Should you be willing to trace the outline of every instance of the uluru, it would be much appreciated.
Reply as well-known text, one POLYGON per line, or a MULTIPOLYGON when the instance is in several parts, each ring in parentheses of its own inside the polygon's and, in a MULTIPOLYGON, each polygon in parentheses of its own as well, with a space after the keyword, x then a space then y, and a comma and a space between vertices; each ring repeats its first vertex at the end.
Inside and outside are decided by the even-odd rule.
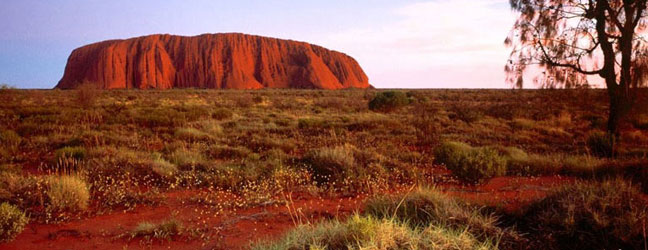
POLYGON ((303 42, 235 33, 207 34, 192 37, 171 35, 152 35, 122 40, 110 40, 87 45, 76 49, 71 53, 66 66, 64 75, 55 88, 71 89, 88 82, 94 84, 103 89, 161 89, 184 88, 238 89, 285 88, 322 89, 369 88, 368 78, 356 60, 345 54, 303 42))

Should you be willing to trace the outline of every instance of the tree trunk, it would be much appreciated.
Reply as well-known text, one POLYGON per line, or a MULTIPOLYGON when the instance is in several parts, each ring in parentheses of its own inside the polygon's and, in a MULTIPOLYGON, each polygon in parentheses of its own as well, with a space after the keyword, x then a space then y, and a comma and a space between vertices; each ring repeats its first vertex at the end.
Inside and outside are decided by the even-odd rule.
POLYGON ((620 134, 618 128, 620 121, 621 110, 620 99, 620 95, 615 91, 609 91, 609 96, 610 100, 608 120, 607 129, 609 134, 618 137, 620 134))

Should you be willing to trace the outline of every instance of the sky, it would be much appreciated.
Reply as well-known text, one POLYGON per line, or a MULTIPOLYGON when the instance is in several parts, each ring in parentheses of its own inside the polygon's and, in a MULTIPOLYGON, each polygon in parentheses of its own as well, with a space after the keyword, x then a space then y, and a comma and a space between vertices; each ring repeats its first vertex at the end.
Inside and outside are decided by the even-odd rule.
POLYGON ((53 88, 62 77, 67 59, 72 50, 87 44, 110 39, 121 39, 153 34, 197 35, 207 33, 238 32, 308 42, 346 53, 358 61, 368 76, 371 84, 378 88, 511 88, 506 82, 503 69, 510 52, 503 42, 516 19, 508 4, 508 0, 256 0, 20 0, 2 0, 0 11, 0 82, 20 88, 53 88))

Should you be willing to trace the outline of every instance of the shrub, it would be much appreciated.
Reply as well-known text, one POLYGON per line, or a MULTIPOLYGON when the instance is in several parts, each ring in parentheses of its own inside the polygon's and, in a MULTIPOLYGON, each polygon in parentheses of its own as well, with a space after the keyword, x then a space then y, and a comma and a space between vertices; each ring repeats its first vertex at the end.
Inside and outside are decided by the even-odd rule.
POLYGON ((210 135, 197 129, 193 128, 179 128, 174 131, 174 136, 179 139, 189 141, 196 141, 207 140, 211 138, 210 135))
POLYGON ((219 145, 215 145, 210 147, 207 151, 207 155, 214 158, 219 159, 233 159, 244 158, 248 156, 248 155, 252 153, 250 149, 241 146, 237 147, 232 147, 225 145, 221 146, 219 145))
POLYGON ((4 145, 8 147, 15 147, 19 145, 21 143, 22 139, 17 133, 11 130, 0 130, 0 145, 4 145))
POLYGON ((83 147, 63 147, 63 148, 56 150, 55 153, 56 159, 69 158, 73 158, 79 160, 83 160, 86 156, 86 149, 83 147))
POLYGON ((169 157, 170 162, 174 164, 182 169, 190 169, 204 164, 204 159, 202 155, 198 152, 182 149, 180 149, 173 152, 169 157))
POLYGON ((28 223, 28 219, 23 211, 16 207, 4 201, 0 206, 0 242, 5 241, 9 241, 15 238, 16 235, 23 231, 24 227, 28 223))
POLYGON ((405 93, 398 91, 386 91, 384 92, 380 92, 376 94, 374 98, 370 101, 368 105, 370 110, 377 111, 383 111, 387 112, 392 111, 405 106, 411 102, 405 93))
POLYGON ((506 169, 507 175, 529 176, 546 175, 550 175, 559 173, 562 164, 557 157, 532 154, 528 154, 522 150, 514 147, 493 147, 497 149, 506 161, 506 169))
POLYGON ((472 123, 477 121, 483 118, 484 114, 480 111, 479 111, 477 107, 472 107, 466 106, 456 105, 449 110, 453 112, 452 113, 449 117, 452 119, 458 119, 463 121, 467 123, 472 123))
POLYGON ((491 148, 474 148, 466 144, 457 142, 446 142, 435 148, 435 163, 445 164, 446 167, 453 172, 453 174, 461 180, 471 183, 477 183, 493 177, 502 176, 506 174, 506 161, 497 151, 491 148))
POLYGON ((615 140, 614 136, 608 134, 600 131, 597 131, 590 134, 587 139, 587 143, 588 147, 592 154, 601 157, 609 157, 613 156, 614 152, 614 146, 615 140))
POLYGON ((365 210, 365 214, 379 218, 391 218, 408 223, 413 226, 424 227, 431 224, 436 225, 442 225, 447 228, 454 230, 465 230, 478 239, 482 240, 495 239, 499 239, 500 245, 510 247, 515 246, 523 242, 523 238, 514 231, 498 227, 499 222, 495 215, 481 211, 480 208, 470 206, 458 200, 448 196, 432 188, 418 188, 412 192, 404 195, 389 195, 381 196, 371 199, 366 203, 365 210))
POLYGON ((176 166, 172 164, 161 158, 157 158, 152 162, 152 166, 151 167, 153 172, 160 176, 164 178, 169 178, 174 177, 178 170, 176 166))
POLYGON ((580 182, 556 189, 544 199, 530 205, 523 215, 539 243, 552 249, 640 249, 644 248, 645 237, 644 232, 648 220, 647 203, 636 188, 623 180, 618 179, 601 182, 580 182))
POLYGON ((308 118, 303 118, 298 120, 298 128, 301 129, 309 129, 326 128, 330 126, 329 122, 325 120, 308 118))
POLYGON ((215 110, 214 110, 212 114, 212 118, 218 120, 224 120, 229 119, 233 117, 233 112, 228 109, 223 108, 219 108, 215 110))
POLYGON ((0 90, 10 90, 17 89, 14 86, 4 83, 1 83, 0 86, 0 90))
POLYGON ((74 211, 86 209, 90 198, 88 184, 83 180, 77 176, 64 175, 66 176, 55 177, 51 177, 49 181, 49 188, 47 191, 47 195, 49 198, 51 207, 55 210, 69 210, 74 211))
POLYGON ((85 82, 83 83, 77 87, 76 92, 76 102, 82 107, 87 108, 92 106, 95 104, 97 97, 100 93, 100 90, 97 84, 89 82, 85 82))
POLYGON ((316 178, 321 181, 326 179, 335 180, 341 180, 348 177, 349 172, 355 168, 354 147, 348 144, 331 148, 324 148, 309 152, 305 157, 306 162, 309 163, 316 178))
POLYGON ((370 217, 363 217, 356 215, 344 222, 336 221, 326 222, 315 225, 302 225, 291 231, 278 241, 274 243, 258 244, 251 249, 259 250, 318 249, 374 249, 378 250, 399 249, 435 249, 446 250, 451 249, 455 250, 466 249, 497 249, 491 241, 480 241, 466 231, 454 230, 437 225, 432 225, 418 229, 411 229, 407 224, 387 219, 377 219, 370 217))
POLYGON ((181 223, 174 219, 170 219, 159 224, 155 224, 150 222, 143 222, 139 223, 136 227, 131 233, 131 238, 142 237, 149 239, 153 238, 156 239, 169 239, 174 236, 181 235, 183 227, 181 223))

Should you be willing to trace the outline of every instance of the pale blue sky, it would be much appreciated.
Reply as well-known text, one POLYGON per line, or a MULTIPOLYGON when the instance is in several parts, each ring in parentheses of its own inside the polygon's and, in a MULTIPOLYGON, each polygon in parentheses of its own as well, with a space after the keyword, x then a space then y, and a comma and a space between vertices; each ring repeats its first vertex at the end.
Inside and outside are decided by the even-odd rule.
POLYGON ((505 87, 503 69, 508 52, 502 44, 514 20, 505 0, 352 0, 284 1, 276 0, 100 0, 1 0, 0 15, 0 82, 23 88, 52 88, 62 76, 67 58, 73 49, 91 43, 109 39, 119 39, 158 33, 185 35, 196 35, 206 33, 238 32, 304 41, 320 45, 349 54, 357 59, 368 75, 371 83, 377 87, 392 88, 396 87, 417 88, 505 87))

